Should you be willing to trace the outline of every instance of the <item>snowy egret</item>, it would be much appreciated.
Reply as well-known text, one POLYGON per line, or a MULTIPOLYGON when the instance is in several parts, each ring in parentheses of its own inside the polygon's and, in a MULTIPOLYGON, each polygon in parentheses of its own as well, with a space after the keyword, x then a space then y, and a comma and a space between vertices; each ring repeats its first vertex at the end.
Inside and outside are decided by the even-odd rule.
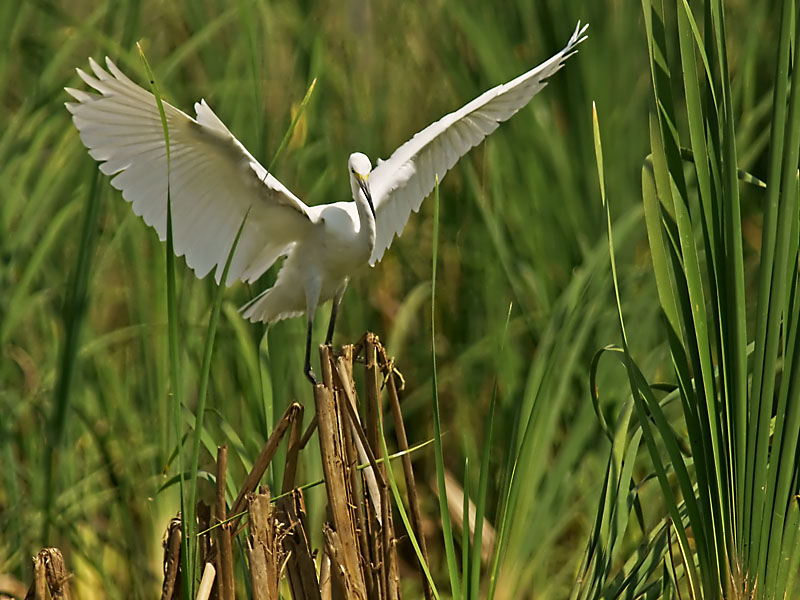
POLYGON ((84 145, 114 186, 149 226, 155 228, 161 240, 166 240, 167 178, 171 197, 174 248, 200 279, 214 269, 218 284, 239 227, 245 222, 225 283, 256 281, 279 257, 287 257, 273 286, 241 308, 246 319, 271 323, 306 313, 307 327, 304 374, 316 384, 310 364, 312 321, 319 303, 334 299, 325 344, 331 342, 340 301, 350 278, 365 262, 374 267, 434 186, 458 160, 530 101, 582 42, 587 27, 578 23, 565 48, 537 67, 504 84, 492 88, 458 110, 423 129, 373 168, 366 155, 356 152, 349 157, 350 185, 354 202, 347 201, 308 207, 262 166, 233 135, 203 100, 195 104, 195 118, 164 102, 169 133, 171 165, 168 175, 163 129, 154 96, 130 80, 106 57, 107 71, 90 58, 92 76, 78 68, 79 77, 100 95, 66 87, 76 102, 66 103, 84 145))

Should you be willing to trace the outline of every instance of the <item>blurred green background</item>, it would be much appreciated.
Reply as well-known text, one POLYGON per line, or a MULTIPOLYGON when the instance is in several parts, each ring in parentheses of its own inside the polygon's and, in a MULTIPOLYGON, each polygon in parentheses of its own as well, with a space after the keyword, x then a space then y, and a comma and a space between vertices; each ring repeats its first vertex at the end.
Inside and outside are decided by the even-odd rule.
MULTIPOLYGON (((346 157, 355 150, 383 159, 418 130, 486 90, 536 65, 562 48, 579 20, 590 23, 589 38, 532 103, 460 162, 441 185, 440 262, 435 313, 446 466, 462 482, 464 458, 479 465, 484 423, 495 383, 499 399, 488 516, 492 522, 507 461, 521 448, 517 477, 522 484, 498 585, 498 597, 562 598, 572 586, 597 506, 608 449, 588 396, 589 365, 596 350, 619 339, 592 142, 591 103, 595 101, 603 122, 606 183, 612 201, 617 259, 633 353, 649 377, 669 376, 641 210, 640 171, 649 149, 647 124, 651 86, 640 4, 613 0, 486 2, 475 0, 417 2, 177 1, 10 1, 0 4, 0 213, 0 571, 28 581, 31 556, 46 544, 63 548, 81 597, 152 598, 160 584, 160 537, 178 505, 175 489, 160 490, 175 441, 169 426, 164 247, 96 170, 68 117, 63 86, 83 87, 73 69, 108 55, 137 82, 146 83, 134 43, 140 40, 165 99, 187 112, 202 97, 260 162, 268 165, 312 79, 317 78, 315 93, 273 174, 309 205, 349 199, 346 157), (85 303, 66 304, 82 243, 90 259, 85 303), (101 201, 88 238, 81 233, 95 177, 101 201), (59 398, 66 398, 62 435, 58 431, 59 398), (81 324, 74 345, 67 345, 73 324, 81 324)), ((243 322, 236 309, 275 278, 274 269, 255 286, 235 285, 226 293, 214 357, 205 445, 230 445, 232 474, 239 482, 286 405, 294 399, 312 407, 310 388, 302 375, 305 322, 301 318, 274 325, 262 344, 263 328, 243 322)), ((381 336, 405 378, 404 407, 411 444, 431 438, 430 284, 432 245, 432 202, 427 201, 375 269, 365 268, 346 292, 335 343, 355 342, 367 329, 381 336)), ((771 51, 767 44, 772 2, 726 5, 741 165, 759 176, 764 153, 771 51)), ((214 286, 210 278, 200 281, 178 260, 184 400, 192 408, 214 286)), ((415 455, 435 575, 444 573, 431 447, 415 455)), ((622 368, 600 369, 601 397, 611 415, 629 392, 622 368)), ((299 481, 314 481, 320 474, 313 441, 299 473, 299 481)), ((759 247, 758 220, 745 200, 745 243, 759 247)), ((323 491, 308 492, 311 520, 321 524, 323 491)), ((328 306, 320 310, 315 339, 323 339, 328 306)), ((415 576, 408 576, 408 598, 419 593, 415 576)), ((200 466, 210 468, 211 454, 204 454, 200 466)), ((200 495, 211 499, 211 484, 200 495)))

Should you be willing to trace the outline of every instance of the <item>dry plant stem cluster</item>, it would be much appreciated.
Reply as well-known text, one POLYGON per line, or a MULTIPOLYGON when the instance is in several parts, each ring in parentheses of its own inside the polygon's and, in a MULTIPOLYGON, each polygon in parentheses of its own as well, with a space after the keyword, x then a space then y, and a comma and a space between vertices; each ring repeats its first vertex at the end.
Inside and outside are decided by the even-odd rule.
MULTIPOLYGON (((216 462, 216 488, 213 508, 200 501, 196 511, 199 532, 198 553, 202 574, 196 600, 235 600, 233 540, 246 527, 250 530, 244 541, 253 600, 279 600, 282 577, 286 577, 293 599, 315 599, 398 600, 400 596, 399 564, 386 462, 381 439, 383 412, 380 392, 386 389, 398 448, 401 452, 409 507, 409 518, 426 563, 427 551, 422 531, 418 497, 399 400, 394 367, 376 336, 368 333, 358 344, 344 346, 337 355, 329 346, 320 346, 323 382, 314 387, 315 415, 305 432, 301 433, 304 408, 295 402, 286 409, 254 464, 229 510, 225 500, 228 456, 227 447, 219 447, 216 462), (294 484, 299 453, 317 431, 328 504, 328 519, 323 528, 324 547, 318 552, 310 547, 303 493, 294 484), (288 430, 289 439, 280 497, 274 502, 269 489, 259 484, 288 430), (362 420, 353 372, 356 362, 364 363, 365 384, 362 420), (239 525, 246 514, 246 525, 239 525)), ((48 547, 34 558, 35 578, 24 600, 69 599, 69 574, 60 550, 48 547)), ((164 541, 162 600, 180 599, 183 575, 181 568, 181 518, 179 513, 170 523, 164 541)), ((423 571, 418 569, 426 599, 433 598, 423 571)))
POLYGON ((48 596, 54 600, 71 600, 69 584, 70 575, 65 565, 64 557, 58 548, 44 548, 34 558, 34 580, 26 595, 24 600, 46 600, 48 596))
MULTIPOLYGON (((293 598, 389 600, 400 599, 399 566, 390 491, 380 437, 382 417, 381 391, 386 389, 399 451, 408 450, 393 367, 377 337, 368 333, 358 344, 345 346, 336 354, 327 346, 320 347, 322 382, 314 387, 315 417, 302 433, 303 407, 295 402, 286 409, 252 468, 229 510, 225 503, 227 447, 219 447, 216 466, 216 494, 213 508, 201 503, 196 510, 199 529, 198 554, 203 576, 197 598, 235 599, 233 540, 246 526, 249 532, 244 543, 254 600, 278 600, 281 580, 285 577, 293 598), (324 547, 316 551, 310 547, 303 492, 294 486, 299 454, 317 431, 328 504, 328 517, 323 529, 324 547), (259 484, 287 431, 289 440, 280 498, 273 500, 269 489, 259 484), (352 370, 362 354, 365 373, 364 399, 361 412, 352 370), (246 513, 246 524, 239 525, 246 513)), ((181 587, 180 557, 181 531, 179 518, 174 519, 165 540, 164 579, 161 599, 179 598, 181 587)), ((427 551, 422 534, 418 496, 409 454, 403 453, 402 460, 408 498, 410 520, 427 562, 427 551)), ((421 568, 420 575, 426 599, 433 597, 421 568)))

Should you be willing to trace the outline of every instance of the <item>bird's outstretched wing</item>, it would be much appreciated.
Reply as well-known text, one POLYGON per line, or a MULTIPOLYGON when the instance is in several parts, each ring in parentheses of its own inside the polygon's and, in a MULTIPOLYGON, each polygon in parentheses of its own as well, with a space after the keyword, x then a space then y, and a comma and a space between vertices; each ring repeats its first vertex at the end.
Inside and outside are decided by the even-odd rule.
POLYGON ((437 174, 440 181, 449 169, 466 153, 529 102, 547 83, 547 79, 559 70, 569 56, 576 52, 575 47, 586 38, 584 34, 588 25, 581 27, 580 21, 565 48, 545 62, 507 83, 492 88, 457 111, 449 114, 416 134, 393 153, 390 158, 379 163, 370 174, 370 183, 376 214, 376 242, 370 261, 371 266, 379 261, 394 239, 404 228, 412 211, 417 212, 425 198, 434 188, 437 174))
MULTIPOLYGON (((260 164, 231 133, 202 99, 195 106, 197 117, 193 118, 167 103, 163 103, 168 125, 170 146, 169 190, 171 199, 174 249, 201 278, 216 268, 215 276, 218 283, 237 231, 247 216, 227 279, 228 286, 238 279, 254 281, 283 253, 313 225, 307 207, 260 164)), ((125 76, 110 59, 106 58, 107 71, 90 58, 93 76, 77 69, 81 79, 100 95, 67 87, 67 92, 77 101, 66 103, 84 144, 104 174, 112 176, 111 182, 147 224, 155 228, 162 241, 166 239, 167 175, 166 144, 155 97, 125 76)))

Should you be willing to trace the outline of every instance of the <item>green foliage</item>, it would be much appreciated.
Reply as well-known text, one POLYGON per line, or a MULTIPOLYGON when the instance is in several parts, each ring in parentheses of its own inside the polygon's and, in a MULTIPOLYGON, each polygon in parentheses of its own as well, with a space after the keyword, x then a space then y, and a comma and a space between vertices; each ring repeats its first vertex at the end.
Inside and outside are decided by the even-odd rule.
MULTIPOLYGON (((606 477, 605 491, 574 597, 786 598, 792 596, 800 542, 797 537, 800 482, 798 339, 798 164, 800 150, 800 73, 790 69, 790 44, 797 21, 794 2, 783 2, 775 66, 766 192, 757 177, 742 175, 737 150, 737 115, 730 75, 725 13, 719 0, 692 9, 686 1, 643 0, 656 110, 650 121, 651 151, 641 173, 646 223, 658 295, 674 370, 674 386, 651 386, 633 359, 614 272, 622 347, 613 349, 628 372, 633 409, 623 413, 611 438, 613 446, 606 477), (639 551, 621 568, 612 568, 619 543, 626 533, 628 515, 641 499, 646 479, 655 478, 666 507, 654 527, 639 520, 644 535, 639 551), (743 231, 744 198, 754 192, 763 213, 759 261, 747 270, 743 231), (630 468, 644 439, 652 470, 637 481, 630 468), (748 323, 748 295, 754 308, 748 323), (748 291, 747 278, 759 284, 748 291), (669 392, 659 401, 659 388, 669 392), (685 104, 685 116, 676 109, 685 104)), ((615 257, 598 122, 595 114, 595 144, 601 192, 608 217, 608 238, 613 270, 615 257)), ((793 65, 800 57, 796 46, 793 65)))
MULTIPOLYGON (((587 0, 488 3, 477 1, 352 5, 328 2, 117 2, 0 2, 0 234, 0 571, 29 579, 29 558, 44 544, 63 547, 80 597, 151 598, 159 586, 160 537, 182 501, 173 478, 185 474, 200 499, 214 494, 206 479, 217 443, 229 444, 229 493, 233 493, 289 401, 312 401, 302 370, 304 321, 287 321, 265 329, 245 323, 235 310, 272 281, 274 270, 253 287, 237 284, 222 293, 210 278, 199 282, 135 215, 88 158, 62 105, 65 85, 79 86, 73 69, 108 53, 136 82, 147 82, 134 44, 140 39, 163 97, 185 111, 202 96, 264 165, 276 156, 275 175, 310 205, 348 197, 346 159, 356 149, 381 158, 421 128, 489 87, 530 68, 562 47, 578 19, 591 23, 589 40, 533 102, 466 158, 442 181, 438 237, 432 235, 434 203, 429 199, 379 265, 354 280, 344 300, 336 342, 354 341, 368 328, 387 341, 407 382, 403 407, 412 444, 431 439, 431 338, 435 346, 442 466, 462 482, 496 541, 491 561, 482 563, 479 535, 459 561, 460 530, 449 563, 440 534, 428 536, 432 575, 440 591, 456 580, 471 596, 561 598, 570 595, 587 539, 603 550, 602 561, 586 556, 604 590, 638 589, 655 595, 695 581, 699 595, 727 585, 725 557, 737 557, 744 573, 779 587, 791 583, 800 553, 790 554, 799 517, 796 503, 780 503, 797 485, 795 471, 779 469, 771 448, 789 458, 800 426, 791 394, 796 390, 796 203, 793 173, 797 113, 785 108, 784 127, 769 127, 790 101, 788 48, 793 18, 783 18, 777 76, 763 75, 776 56, 764 33, 774 20, 767 7, 734 1, 692 18, 682 3, 645 17, 630 3, 587 0), (597 201, 589 99, 603 116, 605 160, 601 168, 613 207, 597 201), (777 185, 764 192, 737 182, 737 166, 777 185), (618 312, 628 324, 627 353, 596 350, 619 340, 618 312), (649 55, 659 111, 648 125, 649 55), (438 245, 435 303, 428 303, 434 239, 438 245), (617 276, 613 278, 603 217, 609 219, 617 276), (197 434, 183 454, 175 451, 198 422, 197 434), (624 370, 607 365, 601 356, 621 357, 624 370), (680 159, 689 145, 696 162, 680 159), (696 514, 714 517, 695 527, 696 514)), ((433 448, 415 453, 425 513, 438 523, 433 448)), ((316 486, 306 492, 311 532, 320 531, 323 495, 316 486)), ((297 481, 317 482, 322 472, 313 452, 304 452, 297 481)), ((417 559, 411 543, 401 543, 401 555, 409 564, 417 559)), ((281 482, 280 468, 272 468, 267 483, 281 482)), ((404 583, 415 598, 417 580, 404 583)))

